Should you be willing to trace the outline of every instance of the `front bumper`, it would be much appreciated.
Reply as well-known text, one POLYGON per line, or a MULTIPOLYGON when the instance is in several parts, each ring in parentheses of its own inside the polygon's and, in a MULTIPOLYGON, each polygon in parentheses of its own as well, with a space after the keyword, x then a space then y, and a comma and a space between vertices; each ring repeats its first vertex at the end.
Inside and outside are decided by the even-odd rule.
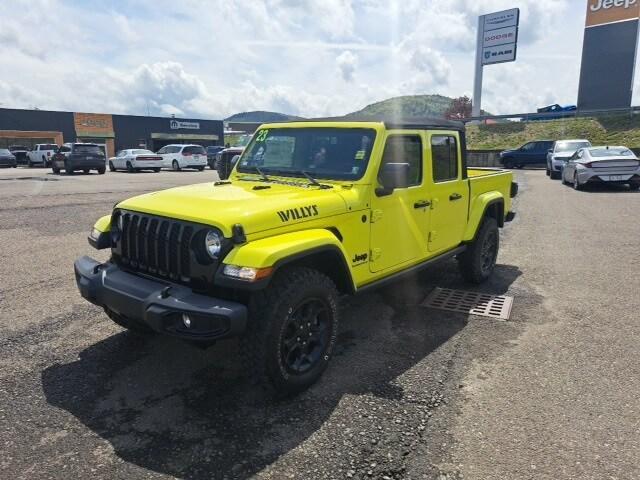
POLYGON ((144 324, 157 332, 191 341, 208 342, 241 335, 245 331, 247 322, 247 307, 242 304, 214 298, 195 293, 188 287, 128 273, 111 263, 102 264, 84 255, 74 263, 76 282, 82 297, 92 303, 144 324), (190 319, 190 325, 186 326, 185 315, 190 319))

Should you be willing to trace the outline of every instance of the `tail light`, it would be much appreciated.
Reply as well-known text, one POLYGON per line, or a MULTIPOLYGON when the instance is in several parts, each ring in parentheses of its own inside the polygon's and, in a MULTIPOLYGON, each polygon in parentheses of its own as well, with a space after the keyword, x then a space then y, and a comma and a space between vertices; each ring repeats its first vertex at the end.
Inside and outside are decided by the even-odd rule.
POLYGON ((184 152, 183 150, 182 155, 185 156, 192 156, 192 153, 190 152, 184 152))

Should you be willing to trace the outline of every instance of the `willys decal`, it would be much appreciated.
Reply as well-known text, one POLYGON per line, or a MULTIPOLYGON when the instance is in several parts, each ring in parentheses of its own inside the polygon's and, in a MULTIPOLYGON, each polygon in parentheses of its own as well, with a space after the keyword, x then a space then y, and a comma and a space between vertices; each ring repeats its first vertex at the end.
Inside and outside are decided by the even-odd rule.
POLYGON ((290 209, 276 212, 278 215, 282 222, 288 222, 292 220, 298 220, 318 216, 319 213, 317 205, 310 205, 312 206, 307 206, 290 209))

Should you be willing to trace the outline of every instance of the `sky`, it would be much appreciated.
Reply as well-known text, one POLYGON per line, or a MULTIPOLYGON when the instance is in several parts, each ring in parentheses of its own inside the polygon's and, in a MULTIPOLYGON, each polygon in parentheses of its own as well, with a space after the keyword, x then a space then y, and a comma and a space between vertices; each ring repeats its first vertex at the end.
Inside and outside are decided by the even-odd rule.
POLYGON ((241 111, 266 110, 311 117, 345 114, 394 95, 439 94, 453 97, 472 94, 477 22, 478 15, 515 7, 521 8, 520 42, 517 62, 485 67, 482 108, 496 114, 523 113, 551 103, 572 104, 576 103, 586 6, 585 0, 131 0, 1 0, 0 61, 0 107, 152 115, 220 119, 241 111))

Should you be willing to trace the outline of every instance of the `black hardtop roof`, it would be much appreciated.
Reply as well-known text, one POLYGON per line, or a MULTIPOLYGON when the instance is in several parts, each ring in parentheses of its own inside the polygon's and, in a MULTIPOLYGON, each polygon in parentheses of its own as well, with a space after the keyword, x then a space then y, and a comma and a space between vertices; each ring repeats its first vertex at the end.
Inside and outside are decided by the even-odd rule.
POLYGON ((383 123, 387 129, 415 129, 419 130, 423 129, 450 130, 465 131, 464 123, 456 121, 435 117, 408 117, 394 118, 387 116, 364 116, 337 117, 317 118, 291 121, 285 123, 324 122, 368 122, 383 123))

